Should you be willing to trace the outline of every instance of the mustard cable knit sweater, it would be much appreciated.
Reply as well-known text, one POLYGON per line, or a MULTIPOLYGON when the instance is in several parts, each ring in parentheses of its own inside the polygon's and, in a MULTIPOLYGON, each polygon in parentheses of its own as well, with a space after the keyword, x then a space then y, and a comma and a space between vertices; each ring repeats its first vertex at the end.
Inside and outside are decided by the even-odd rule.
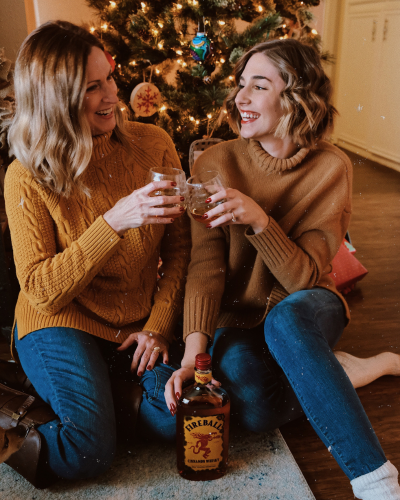
POLYGON ((21 290, 15 312, 19 339, 40 328, 60 326, 77 328, 104 339, 120 343, 131 333, 145 329, 159 333, 171 341, 183 298, 183 290, 190 250, 189 222, 185 214, 170 225, 150 225, 126 231, 122 239, 105 221, 103 216, 118 200, 145 185, 148 170, 156 165, 180 168, 180 163, 171 139, 164 131, 151 125, 130 123, 129 128, 133 139, 134 153, 129 153, 108 134, 94 137, 92 158, 83 175, 83 181, 91 191, 91 198, 82 195, 63 198, 40 185, 17 159, 8 168, 5 183, 6 209, 10 227, 16 268, 21 290), (157 268, 160 254, 162 259, 161 279, 157 282, 157 268))
POLYGON ((229 187, 237 189, 257 202, 270 217, 270 223, 264 231, 255 235, 249 226, 231 225, 224 228, 206 229, 203 225, 191 220, 193 246, 185 293, 184 338, 190 333, 198 331, 213 337, 216 328, 225 327, 251 328, 261 323, 272 307, 291 293, 304 289, 323 287, 338 295, 343 302, 348 320, 349 312, 346 302, 336 289, 332 278, 328 275, 331 271, 331 263, 345 235, 350 220, 352 184, 352 166, 347 156, 336 147, 322 140, 315 150, 303 148, 291 158, 285 159, 274 158, 265 152, 258 141, 240 139, 216 145, 205 151, 195 163, 193 173, 210 170, 218 170, 229 187))

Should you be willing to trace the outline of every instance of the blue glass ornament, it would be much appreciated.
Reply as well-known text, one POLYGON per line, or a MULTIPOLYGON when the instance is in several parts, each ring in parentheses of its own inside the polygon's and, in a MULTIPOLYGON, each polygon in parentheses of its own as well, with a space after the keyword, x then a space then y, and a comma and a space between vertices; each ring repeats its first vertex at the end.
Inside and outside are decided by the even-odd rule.
POLYGON ((197 34, 191 42, 190 47, 190 53, 194 60, 203 62, 210 56, 211 52, 211 42, 204 32, 197 32, 197 34))

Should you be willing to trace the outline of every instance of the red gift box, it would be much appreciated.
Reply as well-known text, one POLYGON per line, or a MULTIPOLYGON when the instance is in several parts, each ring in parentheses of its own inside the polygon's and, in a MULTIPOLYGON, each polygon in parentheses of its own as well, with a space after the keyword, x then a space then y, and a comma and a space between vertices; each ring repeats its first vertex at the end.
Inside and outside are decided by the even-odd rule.
POLYGON ((330 274, 334 281, 338 291, 343 291, 350 287, 354 287, 355 283, 364 278, 368 271, 357 259, 353 254, 355 251, 352 246, 351 252, 349 249, 344 240, 332 262, 332 271, 330 274))

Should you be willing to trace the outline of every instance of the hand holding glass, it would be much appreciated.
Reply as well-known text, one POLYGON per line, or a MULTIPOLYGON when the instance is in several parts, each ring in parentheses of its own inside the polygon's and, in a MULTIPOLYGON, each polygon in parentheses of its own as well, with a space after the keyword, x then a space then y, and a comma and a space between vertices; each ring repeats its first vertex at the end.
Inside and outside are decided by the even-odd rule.
POLYGON ((188 204, 190 213, 194 220, 203 224, 207 225, 218 218, 226 212, 222 212, 209 218, 202 217, 205 213, 226 201, 226 199, 224 199, 214 203, 206 203, 206 201, 209 197, 225 188, 222 178, 217 171, 208 171, 190 177, 187 182, 188 188, 188 204))
POLYGON ((185 174, 182 170, 168 167, 155 167, 150 170, 147 179, 148 183, 156 181, 171 181, 176 183, 177 186, 166 189, 161 189, 153 191, 149 196, 153 197, 156 196, 169 196, 173 197, 180 196, 180 200, 178 203, 174 203, 163 205, 158 205, 154 208, 175 208, 177 209, 176 213, 172 213, 168 215, 163 215, 158 217, 165 218, 171 218, 175 219, 183 215, 186 208, 186 201, 181 198, 185 198, 187 189, 186 186, 186 179, 185 174))

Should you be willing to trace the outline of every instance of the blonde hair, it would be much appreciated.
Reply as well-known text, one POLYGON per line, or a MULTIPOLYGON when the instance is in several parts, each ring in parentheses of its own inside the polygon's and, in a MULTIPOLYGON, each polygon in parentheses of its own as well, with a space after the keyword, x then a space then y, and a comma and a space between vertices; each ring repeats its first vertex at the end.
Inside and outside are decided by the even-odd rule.
POLYGON ((236 86, 225 100, 225 108, 228 114, 229 124, 236 133, 240 134, 240 125, 241 117, 235 103, 235 99, 240 89, 238 86, 243 72, 249 59, 256 53, 263 53, 277 69, 282 79, 286 85, 280 96, 283 114, 275 130, 275 136, 281 138, 290 136, 295 143, 303 147, 314 147, 317 140, 327 137, 332 129, 335 116, 338 112, 331 103, 332 87, 329 79, 322 68, 320 57, 316 50, 312 47, 293 39, 274 40, 258 44, 241 57, 234 69, 234 74, 236 86))
MULTIPOLYGON (((97 47, 104 51, 104 47, 96 37, 84 29, 64 21, 52 21, 42 25, 30 34, 25 40, 19 51, 15 68, 15 82, 16 112, 8 132, 10 150, 32 174, 39 183, 60 195, 68 197, 75 189, 90 194, 80 179, 91 158, 93 142, 90 127, 84 114, 83 105, 86 88, 86 72, 88 57, 93 47, 97 47)), ((117 140, 130 149, 131 143, 119 104, 114 109, 117 124, 113 132, 117 140)))

